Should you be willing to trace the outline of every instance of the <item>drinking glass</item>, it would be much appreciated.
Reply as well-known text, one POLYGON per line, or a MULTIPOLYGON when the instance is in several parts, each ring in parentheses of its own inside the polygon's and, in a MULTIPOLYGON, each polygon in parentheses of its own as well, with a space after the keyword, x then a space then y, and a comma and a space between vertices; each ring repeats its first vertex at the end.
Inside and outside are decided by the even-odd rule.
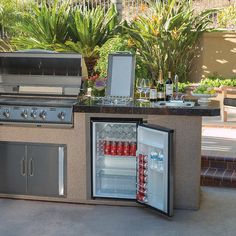
POLYGON ((150 92, 151 83, 149 79, 144 79, 143 84, 143 91, 145 95, 145 99, 147 100, 147 93, 150 92))
POLYGON ((141 97, 142 92, 144 92, 144 90, 143 90, 145 86, 145 79, 143 78, 137 78, 136 83, 136 87, 139 94, 139 99, 137 100, 142 100, 141 97))

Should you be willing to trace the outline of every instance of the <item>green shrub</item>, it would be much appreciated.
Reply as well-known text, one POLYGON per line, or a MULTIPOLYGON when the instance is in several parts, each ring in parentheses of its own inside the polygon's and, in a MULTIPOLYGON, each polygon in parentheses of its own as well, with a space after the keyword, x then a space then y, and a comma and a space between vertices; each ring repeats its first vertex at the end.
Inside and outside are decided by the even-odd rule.
POLYGON ((28 9, 23 13, 21 18, 17 26, 19 31, 21 35, 13 38, 11 42, 18 50, 25 49, 39 48, 42 49, 54 49, 54 44, 64 44, 68 38, 68 23, 70 15, 70 8, 69 2, 62 3, 58 0, 53 0, 52 4, 48 4, 46 0, 43 0, 41 4, 36 2, 27 5, 28 9))
POLYGON ((204 79, 201 80, 200 84, 204 85, 208 85, 210 87, 217 87, 215 88, 222 86, 222 85, 229 86, 236 86, 236 77, 231 78, 227 78, 220 76, 209 76, 208 78, 204 79))
POLYGON ((221 10, 218 15, 218 27, 223 28, 227 28, 236 27, 236 5, 232 5, 228 7, 221 10))
MULTIPOLYGON (((96 66, 95 69, 100 75, 102 77, 106 77, 107 75, 108 59, 108 55, 111 53, 120 52, 124 52, 136 53, 135 50, 130 43, 130 41, 121 36, 116 37, 109 40, 101 47, 100 52, 100 56, 96 66)), ((141 76, 145 78, 150 78, 151 76, 148 72, 147 68, 146 67, 142 61, 139 55, 136 55, 136 72, 135 70, 136 77, 140 77, 141 76)))
POLYGON ((26 3, 16 0, 0 0, 0 26, 1 36, 5 38, 9 38, 13 36, 15 36, 19 34, 19 30, 17 29, 17 25, 21 15, 24 11, 24 7, 26 3))

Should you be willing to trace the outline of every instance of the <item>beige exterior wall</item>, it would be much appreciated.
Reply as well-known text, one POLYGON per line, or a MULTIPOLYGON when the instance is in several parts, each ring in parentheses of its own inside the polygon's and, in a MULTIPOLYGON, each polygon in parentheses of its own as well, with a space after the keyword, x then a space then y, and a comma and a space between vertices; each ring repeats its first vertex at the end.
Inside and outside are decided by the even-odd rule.
POLYGON ((197 55, 193 65, 193 71, 190 76, 190 80, 193 82, 197 82, 206 77, 210 75, 217 74, 226 77, 236 77, 236 33, 228 32, 213 32, 209 33, 205 33, 202 38, 200 42, 200 47, 199 54, 197 55))

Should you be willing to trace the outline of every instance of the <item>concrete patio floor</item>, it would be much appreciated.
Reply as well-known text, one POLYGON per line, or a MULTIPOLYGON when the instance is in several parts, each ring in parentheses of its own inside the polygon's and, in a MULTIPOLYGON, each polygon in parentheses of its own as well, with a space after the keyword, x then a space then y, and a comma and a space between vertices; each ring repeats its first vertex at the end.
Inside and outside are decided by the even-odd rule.
POLYGON ((170 220, 163 218, 150 209, 139 207, 129 207, 82 205, 29 201, 18 200, 0 199, 0 235, 5 236, 100 236, 169 236, 236 236, 236 190, 232 189, 224 189, 205 187, 202 190, 202 200, 200 210, 196 211, 175 210, 174 217, 170 220))

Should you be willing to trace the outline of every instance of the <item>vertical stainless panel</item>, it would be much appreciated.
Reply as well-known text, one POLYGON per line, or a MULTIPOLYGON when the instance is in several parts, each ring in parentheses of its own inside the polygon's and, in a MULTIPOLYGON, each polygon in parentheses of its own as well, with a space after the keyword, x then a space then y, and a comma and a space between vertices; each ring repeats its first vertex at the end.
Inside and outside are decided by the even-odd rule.
POLYGON ((6 142, 0 142, 0 193, 19 194, 25 194, 26 192, 26 182, 27 174, 26 161, 27 163, 25 152, 25 145, 23 144, 12 143, 6 142))
POLYGON ((97 194, 97 185, 96 168, 96 141, 97 143, 96 136, 96 131, 97 133, 96 128, 97 122, 93 122, 92 125, 93 126, 92 129, 92 161, 93 167, 92 165, 93 171, 93 196, 94 198, 97 194))
POLYGON ((59 154, 58 158, 59 164, 58 166, 59 170, 58 169, 59 173, 59 195, 62 196, 64 195, 64 147, 59 147, 58 150, 59 154))

